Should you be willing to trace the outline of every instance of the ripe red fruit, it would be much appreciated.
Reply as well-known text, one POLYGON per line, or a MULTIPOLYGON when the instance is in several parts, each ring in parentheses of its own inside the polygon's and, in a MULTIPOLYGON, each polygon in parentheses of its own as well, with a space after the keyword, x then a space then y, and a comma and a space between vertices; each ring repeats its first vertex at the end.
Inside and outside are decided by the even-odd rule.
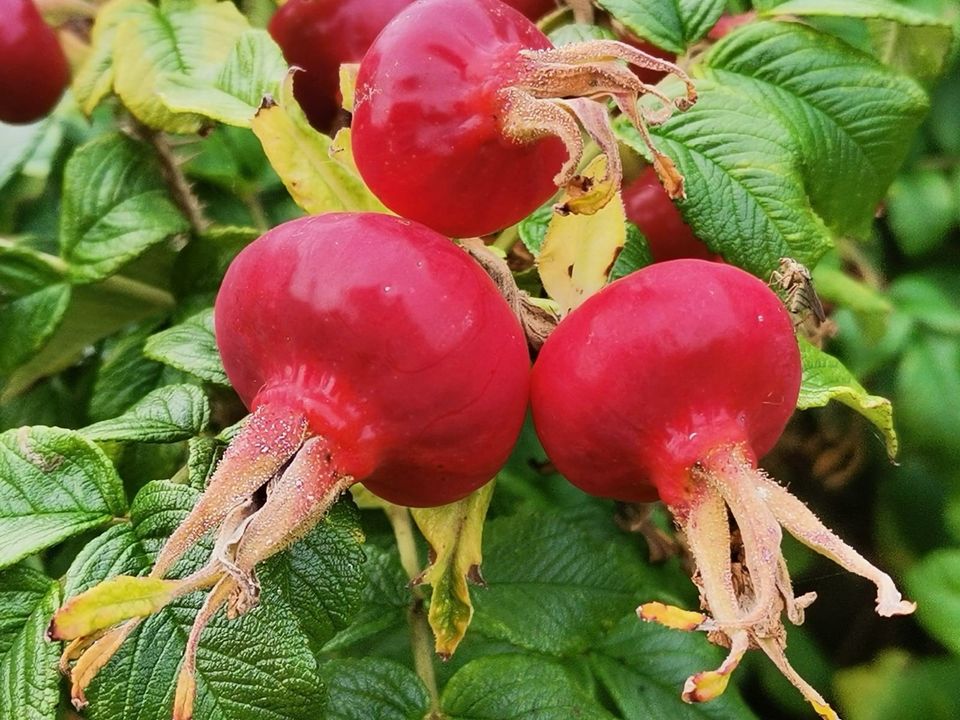
MULTIPOLYGON (((360 63, 351 139, 357 166, 367 185, 390 209, 453 237, 485 235, 519 221, 552 196, 558 184, 573 182, 584 144, 577 118, 608 154, 610 174, 619 183, 619 158, 604 106, 589 99, 608 94, 639 127, 646 122, 635 104, 645 90, 619 59, 641 66, 650 63, 683 76, 678 69, 647 57, 620 42, 594 41, 552 49, 549 40, 523 15, 498 0, 421 0, 401 12, 382 32, 360 63)), ((683 182, 667 157, 655 152, 656 161, 679 193, 683 182)), ((675 102, 686 108, 696 96, 690 83, 687 96, 675 102)))
POLYGON ((358 63, 377 35, 400 10, 410 4, 413 0, 289 0, 274 13, 268 26, 270 34, 282 49, 286 61, 303 69, 294 78, 294 94, 313 126, 323 132, 329 129, 340 107, 339 68, 342 63, 358 63))
POLYGON ((44 117, 53 109, 69 82, 69 67, 55 32, 45 23, 31 0, 0 0, 0 111, 0 121, 11 123, 29 123, 44 117))
MULTIPOLYGON (((194 663, 198 636, 217 609, 228 602, 232 612, 242 613, 257 601, 255 565, 292 543, 318 521, 341 492, 357 481, 391 502, 415 506, 442 505, 463 497, 491 479, 506 459, 520 430, 528 400, 529 357, 520 324, 492 281, 462 249, 426 227, 389 215, 337 213, 299 219, 274 228, 242 251, 228 269, 215 306, 216 338, 229 379, 253 414, 227 450, 197 505, 161 549, 150 577, 122 581, 142 581, 160 601, 136 612, 149 613, 187 592, 214 586, 191 631, 176 693, 174 720, 190 719, 195 688, 194 663), (209 565, 183 580, 163 580, 175 561, 209 529, 220 527, 220 538, 209 565), (254 495, 269 482, 265 503, 257 508, 254 495)), ((77 660, 73 670, 75 700, 83 702, 83 688, 140 620, 135 618, 114 629, 77 660)), ((58 616, 69 613, 86 594, 70 600, 58 616)), ((50 636, 65 638, 55 616, 50 636)))
POLYGON ((636 179, 622 189, 622 196, 627 218, 637 226, 647 239, 651 254, 655 262, 684 258, 715 260, 720 257, 711 252, 684 221, 678 209, 668 196, 652 166, 647 166, 636 179))
POLYGON ((535 21, 558 8, 557 0, 504 0, 506 4, 516 9, 528 18, 535 21))
POLYGON ((756 460, 773 447, 794 409, 801 381, 800 357, 791 319, 777 296, 760 280, 734 267, 700 260, 678 260, 649 266, 607 286, 564 319, 545 343, 532 371, 531 401, 536 429, 551 460, 569 480, 590 494, 627 501, 645 501, 656 495, 667 504, 684 533, 697 566, 696 580, 703 603, 713 617, 652 603, 640 607, 640 617, 680 629, 711 631, 731 652, 719 670, 699 673, 688 679, 683 696, 688 702, 708 700, 722 692, 733 670, 749 646, 759 646, 825 717, 836 717, 821 696, 796 674, 786 659, 781 613, 798 625, 815 595, 794 598, 780 549, 781 525, 805 544, 878 585, 877 613, 885 615, 912 613, 913 605, 902 600, 892 581, 834 535, 802 503, 756 468, 756 460), (728 512, 740 533, 733 546, 728 512))

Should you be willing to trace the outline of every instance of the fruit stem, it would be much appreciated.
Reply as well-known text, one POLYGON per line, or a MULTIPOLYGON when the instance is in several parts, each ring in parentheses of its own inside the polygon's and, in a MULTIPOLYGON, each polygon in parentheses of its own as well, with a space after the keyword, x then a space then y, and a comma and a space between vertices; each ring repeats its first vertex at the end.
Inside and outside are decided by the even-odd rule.
MULTIPOLYGON (((421 586, 411 585, 412 598, 408 612, 408 618, 411 634, 411 642, 415 671, 427 689, 430 699, 430 718, 442 718, 439 700, 439 694, 434 665, 434 645, 426 612, 424 612, 425 594, 421 586)), ((421 564, 418 553, 412 519, 408 508, 389 504, 384 510, 394 532, 401 564, 411 583, 421 574, 421 564)))

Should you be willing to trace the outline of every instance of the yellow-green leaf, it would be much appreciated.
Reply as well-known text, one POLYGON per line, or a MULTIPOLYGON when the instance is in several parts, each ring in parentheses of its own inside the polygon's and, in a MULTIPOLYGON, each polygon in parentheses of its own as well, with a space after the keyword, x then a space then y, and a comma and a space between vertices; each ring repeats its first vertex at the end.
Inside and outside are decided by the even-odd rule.
POLYGON ((99 630, 108 628, 130 618, 147 616, 166 606, 176 595, 176 591, 182 586, 182 582, 151 577, 135 577, 121 575, 102 582, 89 590, 68 600, 54 616, 49 629, 50 638, 69 640, 89 635, 99 630))
POLYGON ((149 6, 148 0, 110 0, 99 9, 91 35, 91 51, 72 81, 72 90, 83 112, 89 115, 112 89, 114 81, 114 70, 113 61, 115 40, 118 27, 125 19, 149 6))
POLYGON ((203 126, 204 118, 192 113, 176 114, 166 107, 158 93, 159 84, 173 76, 185 76, 213 84, 241 34, 249 28, 248 22, 232 2, 204 3, 170 0, 157 7, 147 3, 138 3, 126 11, 116 30, 113 55, 114 89, 128 109, 142 122, 156 129, 177 133, 195 133, 203 126))
MULTIPOLYGON (((537 263, 543 285, 550 297, 555 299, 564 313, 578 306, 607 283, 611 268, 626 241, 625 214, 622 201, 617 194, 603 208, 591 215, 578 214, 562 215, 555 213, 551 218, 537 263)), ((596 179, 602 178, 606 171, 606 158, 601 155, 594 159, 583 172, 585 176, 596 179)), ((567 203, 570 199, 565 193, 559 200, 560 205, 567 203)))
POLYGON ((260 141, 271 164, 282 180, 296 203, 310 214, 333 211, 387 211, 366 187, 358 175, 332 157, 333 140, 312 128, 292 94, 292 73, 286 77, 280 97, 263 104, 255 116, 251 126, 260 141))
POLYGON ((898 450, 898 439, 894 428, 892 405, 888 399, 878 396, 870 395, 838 359, 824 352, 801 338, 800 345, 803 373, 797 407, 803 409, 825 406, 830 400, 835 400, 854 409, 877 427, 883 435, 889 457, 894 459, 898 450))
POLYGON ((435 636, 435 651, 443 658, 453 654, 465 634, 473 615, 473 608, 467 584, 467 578, 478 578, 482 555, 481 549, 483 525, 492 494, 494 483, 490 482, 467 497, 455 503, 435 508, 412 508, 411 514, 433 551, 433 561, 420 577, 418 581, 432 585, 431 601, 428 619, 435 636))

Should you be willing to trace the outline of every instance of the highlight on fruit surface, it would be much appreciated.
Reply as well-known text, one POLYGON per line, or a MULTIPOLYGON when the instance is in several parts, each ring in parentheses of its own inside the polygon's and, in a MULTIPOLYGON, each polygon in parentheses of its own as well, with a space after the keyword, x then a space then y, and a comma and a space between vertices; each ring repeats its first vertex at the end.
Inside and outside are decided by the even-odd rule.
POLYGON ((660 498, 671 511, 697 565, 694 580, 701 594, 702 614, 651 602, 638 608, 639 617, 677 629, 706 631, 710 640, 730 650, 722 666, 689 677, 681 695, 688 703, 708 700, 721 693, 746 650, 759 647, 825 719, 838 717, 821 695, 796 673, 786 658, 783 618, 799 625, 815 593, 795 597, 780 546, 783 529, 809 547, 877 585, 877 614, 888 616, 912 613, 915 605, 902 599, 893 581, 835 535, 806 506, 757 467, 757 459, 773 448, 795 407, 801 380, 800 356, 790 316, 777 296, 760 280, 732 266, 691 259, 654 264, 608 285, 564 319, 542 348, 532 374, 531 399, 536 430, 551 460, 570 481, 590 494, 634 502, 660 498))
POLYGON ((69 82, 69 68, 66 57, 54 30, 45 23, 32 0, 0 0, 0 93, 0 121, 16 124, 33 122, 49 114, 60 98, 69 82))
POLYGON ((655 147, 646 127, 664 121, 676 109, 686 109, 697 99, 693 83, 679 67, 619 41, 593 40, 556 48, 527 18, 498 0, 419 0, 396 16, 373 43, 362 62, 357 79, 351 141, 357 166, 367 185, 390 209, 453 237, 485 235, 516 223, 549 199, 559 186, 588 193, 577 173, 584 151, 584 130, 608 157, 606 181, 614 191, 620 186, 620 159, 605 103, 610 98, 641 132, 658 173, 672 197, 683 197, 683 179, 671 160, 655 147), (655 86, 640 81, 627 65, 670 73, 685 82, 685 95, 671 99, 655 86), (659 109, 639 108, 638 99, 649 94, 661 102, 659 109))
POLYGON ((71 669, 73 703, 84 705, 84 689, 141 620, 187 592, 210 590, 193 626, 177 685, 174 719, 186 720, 192 716, 196 651, 202 629, 224 604, 229 616, 240 615, 258 603, 257 565, 308 532, 346 488, 357 482, 389 502, 416 507, 443 505, 462 498, 490 480, 506 459, 518 435, 528 402, 529 359, 521 326, 491 280, 464 251, 431 230, 397 217, 370 213, 333 213, 290 221, 271 230, 243 250, 229 267, 215 305, 216 339, 229 379, 252 414, 229 446, 196 506, 162 547, 148 578, 115 577, 67 601, 50 624, 49 637, 69 641, 61 665, 71 669), (218 537, 208 565, 182 580, 165 579, 185 552, 210 530, 218 537))

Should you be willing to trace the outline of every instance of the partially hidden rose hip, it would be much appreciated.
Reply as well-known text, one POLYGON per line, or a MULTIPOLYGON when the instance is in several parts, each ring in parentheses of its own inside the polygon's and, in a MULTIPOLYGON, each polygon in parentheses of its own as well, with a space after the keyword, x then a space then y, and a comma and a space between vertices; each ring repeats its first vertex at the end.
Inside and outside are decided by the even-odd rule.
POLYGON ((620 182, 620 159, 604 100, 612 98, 621 112, 639 129, 672 196, 683 196, 683 180, 670 159, 655 149, 646 125, 664 120, 675 108, 686 108, 697 98, 693 85, 679 67, 617 41, 595 40, 554 48, 544 34, 523 15, 498 0, 418 0, 395 17, 374 42, 363 59, 357 79, 351 141, 358 169, 371 190, 392 210, 453 237, 484 235, 518 222, 551 197, 560 185, 576 190, 583 182, 576 174, 583 152, 583 129, 593 138, 608 157, 608 180, 620 182), (686 95, 673 100, 637 79, 627 64, 677 74, 686 84, 686 95), (638 109, 639 96, 655 94, 664 105, 655 111, 638 109))
POLYGON ((69 82, 69 66, 56 34, 45 22, 31 0, 0 0, 0 121, 17 124, 33 122, 45 116, 53 109, 69 82))
POLYGON ((71 599, 54 618, 49 632, 52 638, 74 640, 64 652, 63 666, 76 659, 72 669, 74 702, 84 703, 83 690, 141 619, 137 616, 98 638, 96 632, 134 615, 146 615, 187 592, 212 587, 191 631, 178 683, 174 711, 176 720, 190 719, 195 691, 194 664, 199 634, 215 612, 226 603, 230 614, 239 614, 257 602, 256 564, 283 549, 317 523, 340 494, 355 481, 390 502, 411 506, 436 506, 459 500, 491 479, 506 459, 518 435, 528 402, 529 358, 521 326, 491 280, 461 248, 423 226, 388 215, 339 213, 303 218, 275 227, 241 252, 229 268, 215 305, 216 339, 229 379, 253 414, 226 451, 197 505, 160 550, 149 578, 118 577, 103 583, 145 588, 152 594, 149 607, 102 624, 73 624, 84 605, 96 599, 97 588, 71 599), (217 527, 218 537, 209 565, 182 580, 161 579, 201 536, 217 527), (270 481, 265 503, 257 508, 255 494, 270 481))
POLYGON ((719 696, 747 648, 760 647, 824 718, 838 717, 826 702, 787 662, 782 614, 797 625, 816 594, 795 597, 780 548, 782 528, 811 548, 877 584, 877 613, 886 616, 911 613, 915 605, 902 599, 892 580, 844 543, 801 502, 757 467, 757 460, 774 446, 794 409, 801 380, 800 357, 791 319, 779 299, 763 282, 734 267, 690 258, 652 265, 607 286, 564 319, 543 346, 532 373, 531 400, 536 430, 551 460, 570 481, 590 494, 627 501, 648 501, 658 497, 667 505, 687 540, 696 566, 695 578, 706 614, 648 602, 637 610, 642 618, 678 629, 707 631, 714 641, 730 649, 728 657, 718 669, 698 673, 687 680, 682 697, 691 703, 719 696), (740 534, 733 536, 728 513, 740 534), (742 565, 730 562, 733 557, 743 556, 742 565))

